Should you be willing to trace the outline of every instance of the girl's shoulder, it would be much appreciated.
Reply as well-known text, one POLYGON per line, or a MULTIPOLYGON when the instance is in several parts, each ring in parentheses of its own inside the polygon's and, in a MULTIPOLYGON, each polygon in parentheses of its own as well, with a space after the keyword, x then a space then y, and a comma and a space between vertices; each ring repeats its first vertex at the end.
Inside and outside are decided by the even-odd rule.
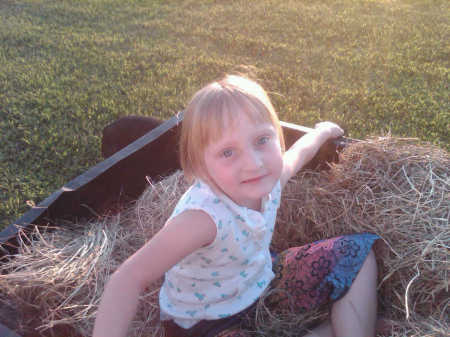
POLYGON ((208 215, 218 228, 219 232, 222 228, 222 224, 224 220, 231 216, 229 209, 223 202, 221 198, 213 192, 211 188, 205 183, 201 181, 195 181, 183 195, 178 202, 168 220, 168 221, 177 216, 188 211, 199 211, 208 215))
POLYGON ((180 199, 175 207, 171 217, 175 216, 186 210, 192 210, 196 209, 206 211, 208 214, 217 212, 217 206, 221 200, 212 190, 207 184, 201 181, 197 180, 188 189, 183 195, 180 199))

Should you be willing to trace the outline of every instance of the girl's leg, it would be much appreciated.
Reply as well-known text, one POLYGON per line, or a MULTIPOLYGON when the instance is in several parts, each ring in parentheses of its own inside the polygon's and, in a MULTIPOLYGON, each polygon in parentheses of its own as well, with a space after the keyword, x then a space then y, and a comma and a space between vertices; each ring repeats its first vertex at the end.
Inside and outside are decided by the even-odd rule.
POLYGON ((375 257, 372 249, 363 264, 361 269, 356 277, 347 293, 339 300, 333 304, 331 314, 331 323, 334 336, 339 337, 343 336, 348 337, 373 337, 375 333, 377 302, 376 290, 377 282, 377 267, 375 257))
POLYGON ((327 321, 311 331, 304 337, 353 337, 371 337, 375 335, 376 315, 377 301, 376 294, 377 268, 374 254, 371 250, 357 276, 345 296, 333 304, 331 315, 331 323, 327 321))
POLYGON ((214 337, 250 337, 249 334, 239 329, 232 329, 224 331, 223 331, 219 334, 214 337))

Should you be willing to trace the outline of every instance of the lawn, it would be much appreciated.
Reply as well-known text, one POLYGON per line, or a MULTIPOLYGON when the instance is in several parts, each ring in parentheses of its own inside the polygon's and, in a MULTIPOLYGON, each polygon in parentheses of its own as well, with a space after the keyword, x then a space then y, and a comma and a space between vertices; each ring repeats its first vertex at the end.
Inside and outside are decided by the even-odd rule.
POLYGON ((450 56, 450 3, 445 0, 329 0, 190 1, 170 0, 0 0, 0 228, 5 226, 66 182, 102 160, 100 152, 101 132, 104 126, 121 116, 135 114, 167 118, 183 108, 191 95, 204 84, 229 72, 251 72, 267 89, 282 120, 309 126, 321 120, 330 120, 340 124, 350 137, 359 138, 390 133, 395 136, 419 138, 450 150, 449 66, 450 56))

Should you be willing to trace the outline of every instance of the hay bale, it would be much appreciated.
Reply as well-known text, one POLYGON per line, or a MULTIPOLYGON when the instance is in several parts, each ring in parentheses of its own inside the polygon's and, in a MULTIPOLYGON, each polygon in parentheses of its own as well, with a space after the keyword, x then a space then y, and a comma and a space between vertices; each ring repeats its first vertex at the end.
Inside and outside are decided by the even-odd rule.
POLYGON ((381 309, 384 315, 396 321, 394 325, 399 336, 447 336, 449 325, 449 272, 450 218, 450 158, 448 153, 428 145, 418 145, 415 140, 384 138, 354 144, 345 149, 338 164, 333 165, 328 172, 302 172, 286 186, 283 203, 279 213, 277 230, 273 242, 275 249, 282 250, 293 244, 300 245, 319 239, 348 233, 368 231, 378 234, 385 244, 375 247, 378 259, 380 279, 379 288, 381 309))
MULTIPOLYGON (((106 281, 112 273, 127 257, 131 255, 162 227, 178 199, 187 188, 180 172, 179 172, 148 188, 137 202, 117 215, 98 219, 88 223, 79 224, 67 223, 57 228, 36 228, 31 233, 19 232, 19 252, 12 256, 7 256, 0 266, 0 317, 19 317, 16 321, 5 321, 22 335, 65 336, 87 336, 91 335, 97 309, 106 281)), ((139 312, 130 330, 130 336, 160 336, 159 325, 155 324, 159 317, 157 298, 161 280, 149 286, 148 290, 141 298, 139 312)))
MULTIPOLYGON (((346 233, 369 231, 378 234, 382 239, 376 248, 380 272, 380 309, 383 315, 391 319, 390 336, 445 336, 449 328, 448 263, 448 251, 450 243, 450 156, 445 151, 409 140, 385 138, 353 144, 345 149, 341 155, 340 162, 321 172, 303 171, 288 183, 284 191, 272 247, 276 251, 317 240, 346 233)), ((46 231, 37 228, 32 235, 22 233, 19 253, 8 258, 0 267, 0 301, 3 307, 13 308, 21 316, 16 330, 23 334, 40 332, 49 336, 50 328, 58 336, 58 328, 67 336, 87 336, 91 333, 95 314, 105 281, 121 262, 134 252, 163 225, 181 195, 188 188, 179 172, 147 189, 137 202, 115 217, 106 217, 84 225, 73 225, 46 231)), ((297 336, 309 322, 326 317, 325 312, 314 312, 307 316, 274 312, 265 307, 263 298, 258 305, 257 327, 256 336, 297 336)), ((163 336, 158 321, 157 296, 161 279, 148 287, 147 291, 141 298, 139 312, 130 329, 130 336, 163 336)))

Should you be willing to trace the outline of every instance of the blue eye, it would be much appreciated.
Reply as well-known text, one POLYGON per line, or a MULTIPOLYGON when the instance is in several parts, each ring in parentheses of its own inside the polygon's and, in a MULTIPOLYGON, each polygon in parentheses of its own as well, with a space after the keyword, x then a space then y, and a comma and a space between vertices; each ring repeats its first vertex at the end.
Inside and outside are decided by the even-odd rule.
POLYGON ((223 156, 227 158, 231 156, 233 153, 234 152, 230 149, 227 149, 223 151, 222 154, 223 156))
POLYGON ((264 137, 260 137, 257 142, 258 145, 262 145, 267 143, 269 141, 269 137, 267 136, 262 136, 264 137))

